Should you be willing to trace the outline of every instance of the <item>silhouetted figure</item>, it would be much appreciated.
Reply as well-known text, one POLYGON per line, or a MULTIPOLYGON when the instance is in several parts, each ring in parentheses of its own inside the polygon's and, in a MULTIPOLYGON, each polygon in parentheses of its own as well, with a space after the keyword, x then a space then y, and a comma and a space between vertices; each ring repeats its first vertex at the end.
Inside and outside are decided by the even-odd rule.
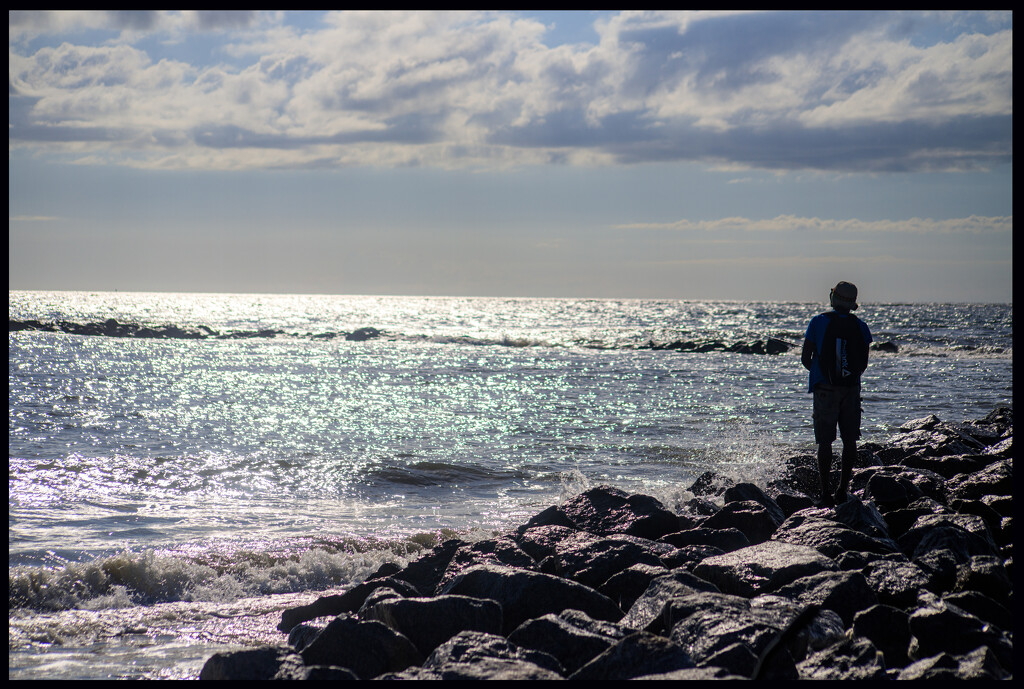
POLYGON ((808 325, 802 352, 802 363, 809 371, 809 393, 813 393, 813 417, 815 440, 818 446, 817 459, 821 483, 821 504, 829 506, 846 501, 848 484, 857 455, 856 441, 860 437, 861 409, 861 374, 867 366, 868 350, 872 337, 867 325, 850 312, 857 309, 857 288, 849 282, 840 282, 830 291, 830 302, 833 310, 814 317, 808 325), (843 444, 841 473, 838 487, 833 495, 830 490, 830 473, 832 462, 832 444, 836 437, 837 425, 843 444))

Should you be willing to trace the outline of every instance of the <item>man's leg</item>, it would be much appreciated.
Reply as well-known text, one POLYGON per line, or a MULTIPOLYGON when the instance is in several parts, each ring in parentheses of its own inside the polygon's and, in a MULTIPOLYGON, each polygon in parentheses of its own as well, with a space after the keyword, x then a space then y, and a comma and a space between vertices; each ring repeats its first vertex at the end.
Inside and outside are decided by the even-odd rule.
POLYGON ((847 489, 852 474, 852 470, 857 458, 857 450, 856 441, 848 441, 844 440, 843 444, 841 474, 838 486, 835 495, 835 501, 838 505, 847 500, 847 489))
POLYGON ((818 467, 821 485, 821 504, 828 505, 832 504, 832 493, 830 489, 830 476, 832 461, 832 450, 831 443, 819 443, 818 448, 817 457, 818 467))

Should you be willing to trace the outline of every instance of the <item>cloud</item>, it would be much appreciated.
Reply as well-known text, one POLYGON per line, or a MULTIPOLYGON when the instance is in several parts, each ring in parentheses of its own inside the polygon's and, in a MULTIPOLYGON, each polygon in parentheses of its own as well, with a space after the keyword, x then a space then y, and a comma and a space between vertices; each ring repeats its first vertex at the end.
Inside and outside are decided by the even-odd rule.
POLYGON ((718 232, 728 230, 750 232, 784 232, 807 231, 850 234, 861 233, 905 233, 928 234, 983 234, 1012 233, 1013 221, 1012 216, 1000 217, 986 217, 976 216, 939 220, 913 217, 907 220, 888 220, 868 221, 856 219, 825 219, 814 217, 801 217, 790 215, 782 215, 769 219, 753 219, 742 217, 730 217, 707 221, 681 220, 670 223, 636 223, 617 225, 618 229, 688 231, 695 232, 718 232))
POLYGON ((695 161, 753 169, 874 172, 982 169, 1012 161, 1012 20, 1006 15, 863 12, 755 13, 622 13, 597 23, 598 44, 546 46, 542 23, 501 12, 329 12, 315 29, 297 29, 274 14, 212 12, 10 12, 9 142, 68 156, 155 167, 214 168, 266 167, 279 150, 274 166, 407 165, 488 166, 556 161, 571 164, 695 161), (188 32, 223 31, 222 50, 240 66, 157 59, 133 41, 142 32, 188 32), (76 29, 120 30, 120 40, 92 45, 73 44, 76 29), (67 34, 64 43, 30 48, 29 36, 67 34))

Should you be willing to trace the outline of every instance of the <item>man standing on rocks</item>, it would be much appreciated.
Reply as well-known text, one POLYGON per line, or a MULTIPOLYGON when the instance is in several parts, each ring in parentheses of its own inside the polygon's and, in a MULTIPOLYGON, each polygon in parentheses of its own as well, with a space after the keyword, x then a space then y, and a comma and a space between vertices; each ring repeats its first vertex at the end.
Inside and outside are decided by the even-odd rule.
POLYGON ((830 292, 830 302, 833 310, 814 317, 808 325, 802 352, 802 363, 809 371, 809 393, 813 394, 813 420, 821 487, 821 505, 830 506, 846 501, 847 488, 857 454, 856 440, 860 437, 861 409, 861 374, 867 366, 868 347, 872 340, 868 326, 850 312, 857 309, 857 287, 842 280, 830 292), (834 495, 830 490, 830 473, 832 462, 832 444, 836 437, 837 426, 843 443, 841 476, 834 495))

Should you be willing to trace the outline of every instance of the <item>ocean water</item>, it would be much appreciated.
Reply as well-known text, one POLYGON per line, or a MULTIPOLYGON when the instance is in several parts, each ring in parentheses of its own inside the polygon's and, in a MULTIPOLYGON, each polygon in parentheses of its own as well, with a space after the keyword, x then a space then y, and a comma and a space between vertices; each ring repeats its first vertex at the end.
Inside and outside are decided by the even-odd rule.
MULTIPOLYGON (((798 359, 803 331, 824 304, 614 300, 45 292, 9 292, 9 319, 96 324, 107 322, 200 329, 204 339, 151 339, 23 330, 9 332, 9 679, 188 678, 214 651, 285 641, 275 629, 281 610, 358 582, 385 561, 405 562, 442 537, 484 538, 596 483, 654 495, 673 508, 690 497, 685 488, 709 467, 763 485, 779 471, 784 457, 813 449, 807 376, 798 359), (655 347, 679 341, 730 344, 772 338, 796 345, 780 355, 662 350, 655 347), (380 335, 364 341, 347 340, 344 334, 372 326, 380 335)), ((896 352, 875 352, 864 378, 863 440, 883 440, 903 422, 932 413, 952 422, 980 418, 999 405, 1012 405, 1012 306, 1008 304, 867 304, 858 311, 880 343, 895 343, 896 352)))

